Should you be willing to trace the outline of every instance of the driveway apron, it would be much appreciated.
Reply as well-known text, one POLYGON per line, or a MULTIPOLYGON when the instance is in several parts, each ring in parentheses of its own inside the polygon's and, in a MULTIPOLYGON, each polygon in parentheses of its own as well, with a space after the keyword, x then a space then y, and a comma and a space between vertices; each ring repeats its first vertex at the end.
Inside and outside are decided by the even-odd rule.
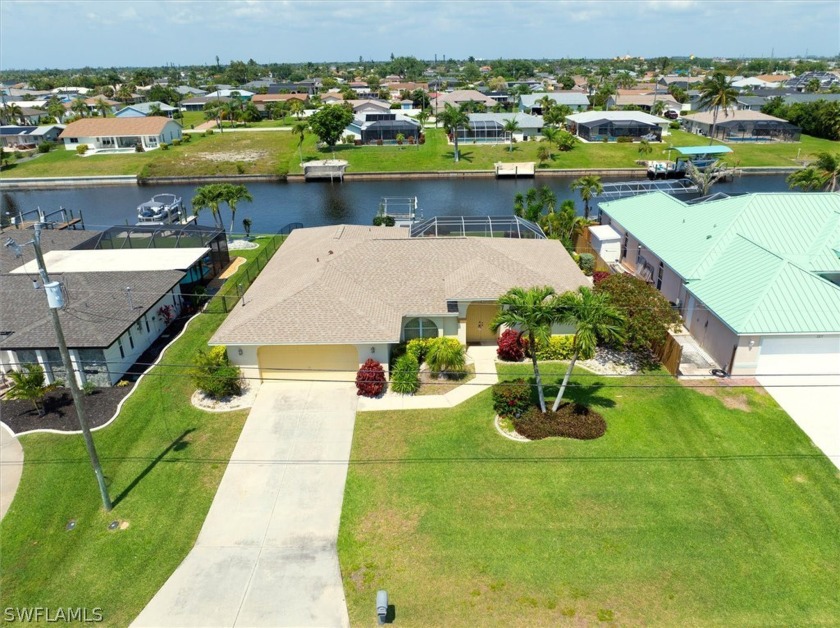
POLYGON ((356 411, 357 401, 354 385, 317 382, 269 382, 262 385, 232 456, 194 548, 134 622, 132 626, 251 626, 349 626, 337 555, 336 544, 356 411))

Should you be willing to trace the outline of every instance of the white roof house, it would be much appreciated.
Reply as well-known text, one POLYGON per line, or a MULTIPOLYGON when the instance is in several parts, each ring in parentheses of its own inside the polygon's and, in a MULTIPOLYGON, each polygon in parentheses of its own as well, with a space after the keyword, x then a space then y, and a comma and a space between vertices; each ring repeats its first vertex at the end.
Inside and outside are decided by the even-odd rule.
POLYGON ((668 134, 670 120, 639 111, 588 111, 570 115, 566 117, 566 125, 570 130, 584 140, 591 141, 613 140, 622 136, 659 140, 663 136, 668 134))

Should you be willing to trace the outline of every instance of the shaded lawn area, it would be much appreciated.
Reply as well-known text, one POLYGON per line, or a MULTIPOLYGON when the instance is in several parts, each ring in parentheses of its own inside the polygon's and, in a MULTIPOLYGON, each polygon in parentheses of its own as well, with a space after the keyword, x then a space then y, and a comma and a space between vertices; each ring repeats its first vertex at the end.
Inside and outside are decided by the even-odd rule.
MULTIPOLYGON (((606 436, 592 442, 555 439, 523 444, 509 441, 496 434, 489 390, 454 409, 358 414, 339 537, 339 558, 352 623, 369 624, 377 589, 388 589, 400 625, 584 625, 612 619, 617 625, 830 625, 840 614, 837 584, 840 579, 840 483, 834 468, 768 395, 749 389, 723 390, 719 395, 740 395, 749 411, 727 409, 719 397, 703 395, 660 375, 626 378, 581 377, 582 370, 572 381, 587 384, 573 391, 574 399, 588 398, 609 423, 606 436), (656 388, 628 387, 654 383, 656 388)), ((529 366, 501 366, 504 376, 531 375, 529 366)), ((558 381, 564 366, 544 364, 548 380, 558 381)))
MULTIPOLYGON (((93 434, 115 508, 105 514, 81 436, 32 435, 21 438, 25 454, 24 474, 10 509, 0 525, 0 584, 4 607, 101 607, 106 626, 128 626, 192 548, 249 411, 245 410, 222 414, 204 413, 189 404, 194 389, 183 365, 190 365, 196 350, 206 348, 207 340, 223 319, 221 315, 200 314, 190 323, 185 334, 164 355, 165 364, 152 369, 123 407, 119 418, 106 428, 93 434), (107 524, 118 519, 129 527, 109 532, 107 524), (63 529, 70 518, 78 521, 75 531, 63 529)), ((252 259, 261 249, 237 251, 237 255, 252 259)), ((236 285, 236 274, 227 286, 236 285)))

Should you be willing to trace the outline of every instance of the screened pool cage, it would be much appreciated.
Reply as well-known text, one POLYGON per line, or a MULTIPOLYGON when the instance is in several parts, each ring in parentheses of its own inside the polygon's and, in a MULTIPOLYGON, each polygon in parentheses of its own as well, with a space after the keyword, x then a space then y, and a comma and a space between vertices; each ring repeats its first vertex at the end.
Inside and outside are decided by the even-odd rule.
POLYGON ((469 141, 473 140, 480 141, 487 141, 504 142, 509 140, 510 134, 504 130, 504 126, 498 122, 494 121, 470 121, 468 126, 464 127, 459 127, 457 130, 459 141, 469 141))
POLYGON ((470 216, 446 216, 430 218, 416 223, 411 227, 410 237, 486 237, 532 239, 547 239, 544 233, 538 225, 517 216, 488 216, 484 217, 470 216))

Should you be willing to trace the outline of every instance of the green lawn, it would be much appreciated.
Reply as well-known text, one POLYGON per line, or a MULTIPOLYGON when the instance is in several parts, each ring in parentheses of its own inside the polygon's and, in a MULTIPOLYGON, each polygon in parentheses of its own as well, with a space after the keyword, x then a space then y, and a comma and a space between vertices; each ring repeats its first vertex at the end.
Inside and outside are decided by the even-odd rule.
MULTIPOLYGON (((332 158, 333 151, 316 148, 317 138, 308 133, 299 154, 297 136, 287 131, 269 132, 217 132, 210 136, 192 134, 192 142, 146 153, 81 157, 60 147, 53 152, 3 170, 0 177, 27 177, 138 174, 145 176, 211 176, 215 175, 301 173, 300 156, 305 160, 332 158)), ((537 161, 538 141, 516 143, 511 151, 509 146, 460 143, 461 161, 454 163, 454 147, 449 145, 442 129, 428 128, 424 145, 349 146, 339 144, 334 155, 349 162, 349 172, 378 172, 492 170, 496 162, 537 161)), ((653 153, 641 156, 638 144, 598 143, 579 144, 570 152, 553 151, 552 159, 543 165, 547 168, 571 169, 582 168, 638 168, 637 159, 667 159, 669 146, 704 145, 707 141, 703 137, 674 130, 664 143, 653 145, 653 153)), ((760 145, 730 145, 734 152, 728 160, 741 166, 797 166, 796 158, 810 160, 817 151, 837 151, 837 143, 803 135, 799 143, 760 145)), ((251 126, 278 126, 286 121, 269 121, 251 126)))
MULTIPOLYGON (((575 395, 588 398, 606 418, 609 432, 599 440, 587 442, 555 439, 525 444, 508 441, 495 433, 489 390, 454 409, 358 414, 338 545, 343 578, 352 624, 369 625, 377 589, 388 589, 400 626, 547 625, 594 625, 611 620, 617 625, 700 626, 835 625, 840 614, 840 537, 840 484, 837 472, 769 396, 750 389, 723 389, 708 397, 659 375, 626 379, 581 378, 580 373, 572 380, 589 384, 575 395), (656 388, 625 387, 631 384, 656 384, 656 388)), ((503 366, 505 375, 530 374, 529 366, 503 366)), ((562 366, 544 365, 550 381, 560 377, 562 366)))
MULTIPOLYGON (((215 415, 197 410, 188 401, 194 389, 182 365, 189 365, 196 350, 206 348, 207 341, 224 317, 204 313, 191 322, 185 335, 165 353, 164 362, 173 366, 158 366, 146 377, 125 404, 117 421, 93 434, 115 506, 110 514, 102 510, 98 491, 81 436, 32 435, 21 438, 25 454, 24 473, 12 506, 0 525, 0 584, 4 607, 101 607, 108 626, 128 626, 192 548, 246 417, 247 410, 215 415), (112 520, 126 521, 127 529, 110 532, 106 527, 112 520), (71 518, 78 522, 74 531, 63 529, 71 518)), ((237 251, 237 255, 253 259, 260 250, 237 251)), ((236 286, 236 275, 225 285, 236 286)))

